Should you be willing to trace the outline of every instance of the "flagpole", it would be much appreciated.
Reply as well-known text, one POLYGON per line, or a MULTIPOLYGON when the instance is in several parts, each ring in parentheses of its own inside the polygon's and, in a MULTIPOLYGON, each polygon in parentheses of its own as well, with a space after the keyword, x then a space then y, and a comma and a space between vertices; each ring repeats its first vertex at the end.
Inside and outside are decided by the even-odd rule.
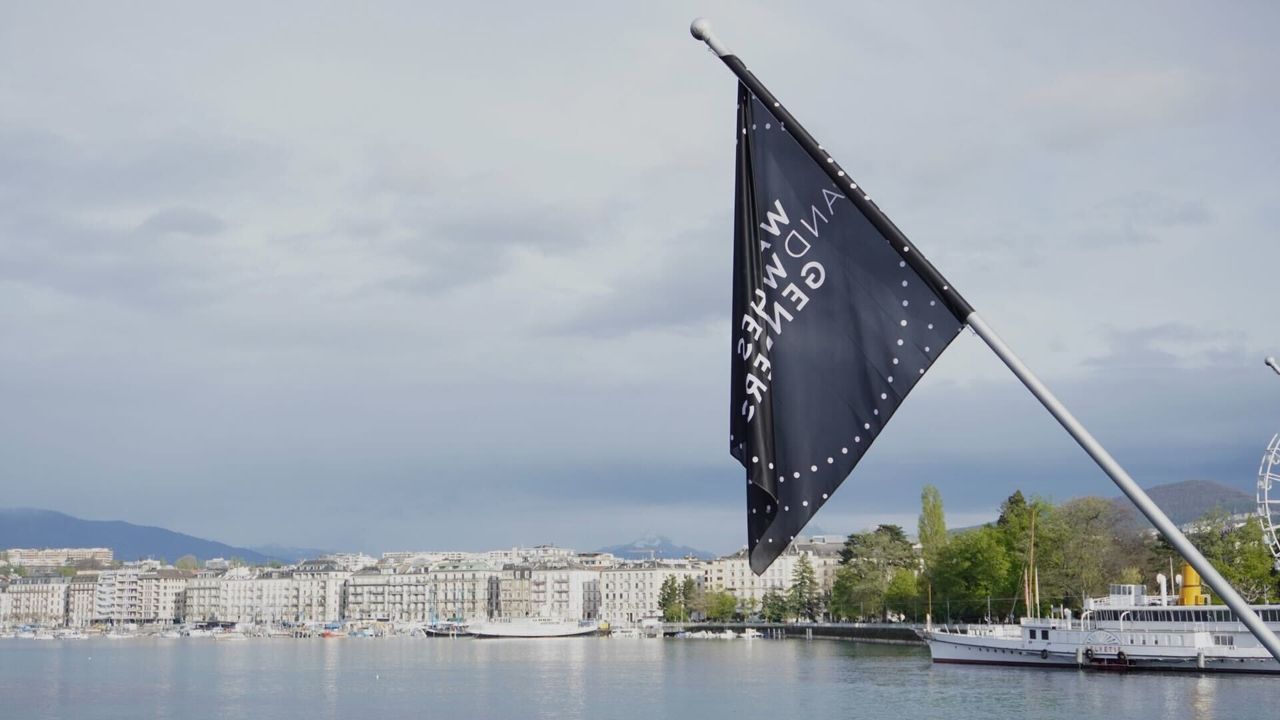
POLYGON ((956 317, 962 319, 992 350, 1155 527, 1177 552, 1185 558, 1275 659, 1280 663, 1280 641, 1247 603, 1117 462, 943 277, 816 141, 727 47, 712 33, 709 21, 698 17, 689 28, 693 37, 704 42, 756 97, 768 106, 786 130, 827 173, 830 178, 892 244, 893 248, 938 294, 956 317))

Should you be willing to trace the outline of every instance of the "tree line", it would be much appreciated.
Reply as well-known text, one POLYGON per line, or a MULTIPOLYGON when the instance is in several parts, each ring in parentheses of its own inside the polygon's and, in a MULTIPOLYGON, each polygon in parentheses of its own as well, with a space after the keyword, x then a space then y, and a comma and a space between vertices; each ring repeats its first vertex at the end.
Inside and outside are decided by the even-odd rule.
MULTIPOLYGON (((924 487, 918 526, 920 549, 916 551, 900 526, 886 525, 848 536, 826 610, 832 620, 902 619, 921 622, 929 610, 938 621, 1009 621, 1026 614, 1047 615, 1053 607, 1080 609, 1085 598, 1106 595, 1110 583, 1144 584, 1153 589, 1156 572, 1172 578, 1180 570, 1182 559, 1167 543, 1136 520, 1133 511, 1101 498, 1087 497, 1056 504, 1016 492, 1003 501, 997 521, 955 533, 947 532, 941 495, 935 486, 924 487), (1034 559, 1034 573, 1024 575, 1034 559)), ((1237 527, 1226 513, 1216 509, 1195 523, 1188 536, 1223 575, 1249 602, 1266 602, 1280 597, 1280 580, 1256 517, 1237 527)))

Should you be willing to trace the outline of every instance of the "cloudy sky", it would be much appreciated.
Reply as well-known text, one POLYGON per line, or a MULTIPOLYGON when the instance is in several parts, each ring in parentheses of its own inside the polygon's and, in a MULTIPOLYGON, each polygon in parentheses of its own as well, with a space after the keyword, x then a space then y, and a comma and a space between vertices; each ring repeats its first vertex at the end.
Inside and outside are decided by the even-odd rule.
MULTIPOLYGON (((794 3, 380 3, 362 10, 313 3, 196 7, 0 4, 0 505, 51 508, 86 517, 154 524, 238 544, 279 543, 355 549, 482 548, 543 541, 589 549, 651 532, 719 552, 744 544, 742 472, 727 454, 734 78, 687 34, 688 21, 701 13, 1144 485, 1201 477, 1249 490, 1263 444, 1280 426, 1280 382, 1261 362, 1280 349, 1280 108, 1278 12, 1272 4, 896 3, 842 2, 794 3)), ((1115 490, 977 339, 966 333, 937 364, 815 524, 836 533, 887 520, 913 526, 922 484, 940 486, 953 525, 985 519, 1014 488, 1060 499, 1115 490)))

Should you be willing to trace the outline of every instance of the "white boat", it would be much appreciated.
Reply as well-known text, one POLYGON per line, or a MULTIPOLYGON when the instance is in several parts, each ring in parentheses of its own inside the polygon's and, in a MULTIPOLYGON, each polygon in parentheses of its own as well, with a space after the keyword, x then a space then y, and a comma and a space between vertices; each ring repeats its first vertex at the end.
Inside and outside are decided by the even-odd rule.
POLYGON ((753 628, 748 628, 743 631, 742 635, 743 639, 750 640, 764 637, 762 636, 764 635, 757 630, 753 628))
POLYGON ((457 637, 470 636, 471 632, 467 623, 463 622, 449 621, 437 621, 421 627, 428 636, 457 637))
POLYGON ((468 627, 469 633, 479 638, 533 638, 564 637, 593 635, 599 632, 599 622, 592 620, 571 620, 555 618, 533 617, 529 618, 501 619, 471 623, 468 627))
MULTIPOLYGON (((1183 586, 1182 604, 1172 604, 1179 596, 1146 596, 1142 585, 1112 585, 1108 597, 1088 600, 1080 618, 1074 620, 1069 611, 1058 618, 1022 618, 1019 624, 992 624, 944 627, 928 626, 921 634, 928 643, 933 662, 990 665, 1012 665, 1117 670, 1129 669, 1280 674, 1280 666, 1226 606, 1202 604, 1208 597, 1199 594, 1199 578, 1185 566, 1184 575, 1193 586, 1183 586)), ((1280 631, 1280 605, 1254 605, 1254 609, 1271 630, 1280 631)))

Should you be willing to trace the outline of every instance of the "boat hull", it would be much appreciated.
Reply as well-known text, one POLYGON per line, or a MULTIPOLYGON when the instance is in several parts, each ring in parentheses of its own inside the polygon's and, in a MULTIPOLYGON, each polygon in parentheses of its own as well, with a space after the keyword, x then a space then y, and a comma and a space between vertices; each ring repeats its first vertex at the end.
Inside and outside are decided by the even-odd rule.
POLYGON ((1038 649, 1025 647, 1017 640, 926 631, 923 635, 929 647, 933 663, 941 664, 981 665, 1081 669, 1097 671, 1160 671, 1209 673, 1280 674, 1280 664, 1270 657, 1197 655, 1192 654, 1153 656, 1120 650, 1087 654, 1085 647, 1043 647, 1038 649))
POLYGON ((469 626, 469 631, 475 638, 542 638, 587 636, 599 633, 598 625, 572 622, 548 623, 495 622, 491 623, 476 623, 469 626))

